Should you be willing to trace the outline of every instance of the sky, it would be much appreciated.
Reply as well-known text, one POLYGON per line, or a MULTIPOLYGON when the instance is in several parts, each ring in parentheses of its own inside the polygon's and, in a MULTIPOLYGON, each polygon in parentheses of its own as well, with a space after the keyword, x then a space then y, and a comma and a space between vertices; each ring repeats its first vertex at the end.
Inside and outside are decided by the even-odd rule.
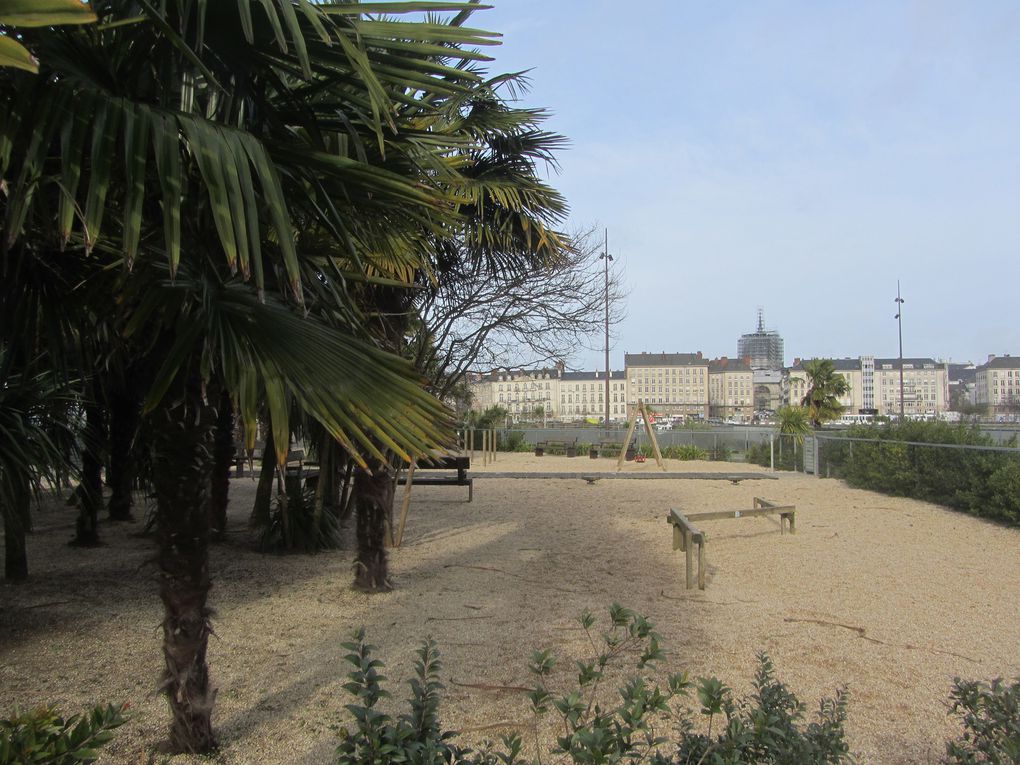
MULTIPOLYGON (((547 126, 571 141, 548 178, 572 205, 567 229, 608 229, 609 249, 629 291, 625 320, 613 331, 611 366, 622 370, 624 353, 701 351, 710 357, 735 356, 738 336, 755 330, 758 307, 764 308, 765 325, 783 335, 787 358, 897 356, 896 289, 902 284, 904 356, 984 363, 989 354, 1020 353, 1020 3, 1009 1, 823 2, 649 0, 633 5, 595 0, 494 0, 494 8, 476 14, 469 25, 502 33, 502 45, 491 49, 490 73, 529 70, 530 87, 521 104, 550 110, 547 126)), ((573 368, 602 369, 603 353, 595 351, 571 358, 573 368)))

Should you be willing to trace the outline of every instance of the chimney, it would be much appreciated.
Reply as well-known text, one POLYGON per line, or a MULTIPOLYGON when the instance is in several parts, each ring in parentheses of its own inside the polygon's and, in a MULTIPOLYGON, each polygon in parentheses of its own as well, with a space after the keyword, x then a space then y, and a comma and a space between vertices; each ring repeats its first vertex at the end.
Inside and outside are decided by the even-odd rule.
POLYGON ((702 353, 699 349, 699 351, 697 351, 697 357, 698 359, 702 359, 702 353))
POLYGON ((987 363, 991 363, 996 357, 996 355, 994 354, 988 354, 987 363))

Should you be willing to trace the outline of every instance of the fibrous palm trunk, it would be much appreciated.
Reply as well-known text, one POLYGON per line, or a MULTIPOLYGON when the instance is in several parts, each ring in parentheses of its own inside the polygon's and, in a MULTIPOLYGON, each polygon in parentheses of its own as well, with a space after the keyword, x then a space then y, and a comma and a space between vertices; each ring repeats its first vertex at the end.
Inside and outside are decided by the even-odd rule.
POLYGON ((219 540, 225 534, 227 522, 227 508, 229 500, 229 475, 235 452, 234 443, 234 414, 229 394, 225 391, 220 393, 214 443, 214 469, 212 478, 211 521, 214 536, 219 540))
POLYGON ((26 535, 29 519, 29 495, 26 487, 23 498, 22 506, 5 508, 3 516, 5 544, 4 573, 6 581, 17 582, 24 581, 28 575, 26 535))
POLYGON ((357 469, 352 491, 357 515, 356 531, 358 551, 355 566, 354 588, 370 592, 387 591, 392 588, 388 578, 388 566, 385 542, 387 523, 393 505, 394 485, 388 465, 377 460, 369 460, 367 469, 361 468, 357 469))
POLYGON ((109 483, 111 490, 111 496, 107 505, 109 518, 113 521, 133 521, 133 491, 136 474, 136 461, 134 455, 136 434, 138 430, 140 405, 137 394, 132 388, 130 382, 110 396, 110 440, 109 483))
POLYGON ((265 527, 270 524, 273 487, 276 465, 275 444, 271 429, 267 429, 255 499, 250 521, 252 526, 265 527))
POLYGON ((102 458, 101 451, 105 442, 106 426, 104 409, 96 402, 86 403, 85 446, 82 453, 81 483, 75 493, 79 511, 76 523, 76 534, 71 544, 78 546, 95 546, 99 544, 98 521, 99 510, 102 503, 102 458))
POLYGON ((153 433, 155 464, 153 480, 159 550, 160 596, 164 605, 163 648, 165 663, 161 689, 166 695, 172 714, 170 743, 173 750, 185 752, 209 752, 215 747, 211 718, 216 692, 210 685, 206 655, 211 626, 207 598, 210 587, 208 556, 210 482, 212 467, 213 432, 216 420, 216 408, 205 402, 196 378, 181 399, 164 402, 154 414, 153 433))

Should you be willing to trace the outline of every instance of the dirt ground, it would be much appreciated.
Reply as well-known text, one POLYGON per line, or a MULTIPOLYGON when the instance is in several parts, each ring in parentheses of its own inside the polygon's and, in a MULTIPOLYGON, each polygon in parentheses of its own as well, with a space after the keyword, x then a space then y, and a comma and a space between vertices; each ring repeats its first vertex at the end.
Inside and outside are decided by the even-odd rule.
MULTIPOLYGON (((567 688, 575 662, 591 652, 576 619, 585 608, 602 616, 614 600, 652 619, 669 654, 660 671, 719 676, 739 694, 748 691, 760 649, 771 654, 780 675, 811 709, 843 683, 851 690, 849 734, 852 749, 861 763, 936 763, 956 728, 946 711, 953 676, 984 679, 1020 676, 1020 533, 925 503, 855 490, 836 480, 780 473, 775 481, 757 466, 669 461, 670 472, 721 472, 720 479, 601 480, 589 485, 580 474, 614 473, 615 461, 501 453, 493 465, 474 459, 474 501, 459 487, 414 487, 403 548, 391 553, 394 592, 371 596, 350 589, 353 550, 349 548, 312 556, 272 556, 255 553, 245 523, 255 488, 250 478, 233 480, 230 540, 212 549, 212 604, 217 613, 208 658, 219 694, 213 719, 223 748, 211 761, 226 763, 330 763, 338 724, 347 724, 342 642, 363 625, 385 664, 395 710, 401 708, 416 647, 431 634, 443 654, 444 722, 470 739, 493 738, 512 727, 531 737, 533 724, 523 692, 509 688, 532 683, 526 667, 533 649, 549 647, 561 658, 552 684, 567 688), (682 553, 673 553, 666 513, 672 507, 689 512, 749 508, 754 495, 797 507, 796 535, 780 535, 778 519, 746 518, 699 522, 707 536, 708 589, 685 590, 682 553), (501 478, 499 472, 576 473, 575 479, 501 478), (731 483, 726 473, 759 471, 763 479, 731 483)), ((50 703, 69 713, 99 702, 129 702, 131 716, 100 762, 209 762, 160 753, 169 715, 154 689, 161 664, 160 619, 150 540, 136 537, 140 524, 103 526, 104 547, 90 550, 66 546, 73 532, 73 511, 54 501, 41 508, 29 546, 30 582, 0 587, 0 710, 50 703)), ((627 473, 656 473, 655 462, 626 464, 627 473)))

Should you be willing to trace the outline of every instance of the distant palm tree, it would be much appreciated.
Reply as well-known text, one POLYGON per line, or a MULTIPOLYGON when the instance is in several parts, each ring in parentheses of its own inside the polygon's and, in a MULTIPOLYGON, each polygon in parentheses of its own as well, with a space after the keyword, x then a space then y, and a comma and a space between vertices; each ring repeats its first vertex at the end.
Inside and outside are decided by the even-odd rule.
POLYGON ((780 447, 779 454, 782 458, 783 440, 782 436, 791 436, 794 444, 794 459, 796 459, 796 447, 804 442, 804 437, 811 432, 811 424, 808 409, 802 406, 782 406, 776 412, 776 418, 780 435, 779 445, 780 447))
POLYGON ((836 372, 833 362, 827 359, 814 359, 804 363, 804 370, 807 376, 808 390, 801 403, 808 411, 808 415, 814 428, 819 428, 823 423, 839 418, 844 408, 838 399, 849 392, 850 388, 846 378, 836 372))

